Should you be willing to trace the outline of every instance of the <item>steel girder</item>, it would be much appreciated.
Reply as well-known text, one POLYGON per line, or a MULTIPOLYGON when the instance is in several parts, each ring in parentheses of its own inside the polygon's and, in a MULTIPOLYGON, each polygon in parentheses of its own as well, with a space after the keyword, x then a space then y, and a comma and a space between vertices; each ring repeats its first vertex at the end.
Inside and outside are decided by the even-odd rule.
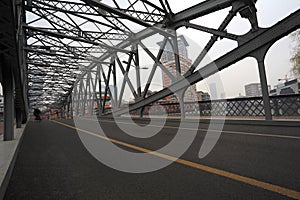
POLYGON ((1 76, 0 80, 3 86, 4 98, 4 140, 14 140, 14 119, 16 119, 16 127, 20 128, 22 123, 27 122, 27 114, 28 110, 26 94, 26 79, 24 54, 21 48, 24 42, 24 37, 23 30, 21 25, 23 20, 24 14, 21 4, 14 1, 0 1, 0 24, 1 28, 0 33, 0 44, 1 48, 0 53, 0 66, 1 76))
MULTIPOLYGON (((259 28, 256 15, 255 0, 223 0, 219 1, 207 0, 177 13, 173 13, 168 2, 160 0, 156 2, 147 0, 127 1, 123 2, 115 0, 104 3, 95 0, 67 1, 32 0, 25 2, 24 8, 35 17, 24 24, 27 36, 27 62, 29 69, 29 74, 35 74, 30 70, 50 71, 54 72, 59 69, 62 73, 55 76, 47 76, 41 80, 50 81, 41 83, 44 92, 49 93, 48 87, 55 83, 60 84, 60 88, 70 87, 67 94, 62 90, 56 94, 61 102, 68 101, 66 97, 70 95, 73 88, 78 97, 73 96, 77 102, 77 106, 82 112, 93 104, 88 100, 98 91, 102 97, 102 83, 104 83, 104 99, 94 100, 104 112, 106 97, 108 93, 115 106, 120 108, 125 85, 128 85, 130 90, 136 101, 130 108, 130 110, 141 108, 148 104, 156 101, 177 91, 183 90, 187 87, 248 56, 253 56, 261 63, 269 46, 282 37, 298 28, 299 23, 296 19, 292 24, 292 18, 297 18, 297 12, 283 20, 289 26, 285 26, 280 22, 267 29, 259 28), (180 59, 176 58, 177 76, 170 73, 161 62, 161 57, 165 47, 165 43, 156 55, 144 44, 143 40, 157 34, 162 35, 164 43, 172 41, 175 55, 178 47, 176 29, 182 27, 192 28, 199 31, 210 33, 212 37, 201 52, 186 74, 180 74, 180 59), (213 69, 212 64, 206 66, 195 72, 195 70, 206 54, 219 38, 227 38, 238 42, 238 48, 214 61, 218 69, 213 69), (151 84, 154 74, 158 68, 168 75, 173 83, 170 87, 171 90, 164 89, 146 99, 146 94, 151 84), (209 28, 190 21, 231 6, 231 9, 218 28, 209 28), (243 36, 227 33, 226 27, 238 12, 251 23, 252 30, 243 36), (140 66, 142 62, 139 55, 139 47, 153 60, 152 69, 143 92, 141 88, 140 73, 140 66), (117 91, 116 78, 119 72, 123 77, 122 87, 117 91), (127 76, 130 69, 135 69, 136 84, 127 76), (73 81, 57 82, 62 80, 61 74, 65 74, 64 79, 73 81), (181 80, 182 76, 188 81, 185 85, 181 80), (87 98, 88 91, 95 91, 92 95, 87 98), (125 57, 126 65, 122 64, 125 57), (279 34, 281 28, 285 31, 279 34), (143 29, 138 32, 134 29, 143 29), (264 53, 256 53, 260 50, 264 53)), ((262 87, 266 85, 264 70, 264 66, 260 64, 262 87)), ((267 94, 264 94, 265 107, 268 111, 267 94)), ((126 111, 116 108, 115 113, 119 115, 126 111)))
MULTIPOLYGON (((234 16, 239 10, 247 8, 250 5, 254 4, 254 0, 224 0, 220 1, 207 0, 183 11, 176 14, 171 13, 165 17, 165 20, 157 22, 157 23, 150 27, 149 24, 144 25, 151 28, 147 28, 135 34, 128 39, 118 44, 117 47, 126 49, 125 48, 129 47, 133 43, 135 43, 158 33, 167 35, 168 36, 175 36, 166 31, 169 29, 176 29, 180 27, 185 26, 188 21, 195 19, 199 17, 204 16, 213 12, 224 9, 224 8, 232 6, 233 7, 231 12, 234 16)), ((99 60, 105 60, 109 58, 111 54, 110 53, 106 53, 99 57, 99 60)), ((102 5, 93 0, 94 5, 100 6, 102 5)), ((90 68, 96 67, 94 63, 91 63, 90 68)), ((103 9, 108 9, 108 11, 111 11, 111 8, 104 7, 103 9)), ((224 19, 228 24, 230 20, 224 19)), ((212 36, 217 39, 216 35, 212 36)))
MULTIPOLYGON (((97 58, 99 54, 106 52, 128 52, 124 49, 114 48, 114 44, 127 39, 131 36, 132 32, 118 17, 110 13, 106 13, 102 9, 96 8, 85 3, 81 3, 74 1, 57 1, 36 0, 32 1, 24 1, 24 8, 29 13, 35 15, 35 19, 28 19, 23 27, 26 31, 27 41, 27 47, 24 48, 27 54, 27 64, 29 68, 39 68, 43 70, 46 67, 51 70, 60 66, 58 65, 63 63, 65 67, 60 69, 64 74, 66 70, 73 70, 77 65, 77 70, 85 69, 87 63, 95 61, 99 62, 97 58), (84 28, 87 23, 97 28, 91 31, 84 28), (44 24, 48 23, 48 27, 44 27, 36 26, 37 23, 44 24), (78 18, 82 22, 76 22, 78 18)), ((149 23, 153 23, 163 18, 163 13, 161 9, 148 1, 141 1, 145 10, 139 10, 136 8, 137 1, 125 9, 120 8, 115 1, 116 7, 123 12, 127 12, 131 14, 135 13, 136 17, 149 23)), ((39 82, 45 88, 49 88, 46 82, 39 82)), ((58 79, 53 77, 50 79, 57 83, 58 79)))
MULTIPOLYGON (((248 56, 252 56, 258 59, 260 63, 259 56, 264 57, 268 48, 277 41, 283 37, 296 30, 300 28, 300 10, 297 11, 271 27, 266 29, 262 29, 257 32, 253 33, 249 33, 248 37, 250 37, 248 41, 240 44, 237 48, 229 52, 223 56, 207 65, 195 72, 178 81, 172 85, 168 88, 166 88, 151 96, 132 105, 128 110, 135 110, 149 104, 154 102, 175 92, 187 87, 204 79, 220 71, 244 58, 248 56), (263 48, 263 53, 258 55, 257 56, 257 52, 262 50, 263 48)), ((115 111, 115 115, 120 115, 124 114, 128 112, 125 108, 124 110, 115 111)))

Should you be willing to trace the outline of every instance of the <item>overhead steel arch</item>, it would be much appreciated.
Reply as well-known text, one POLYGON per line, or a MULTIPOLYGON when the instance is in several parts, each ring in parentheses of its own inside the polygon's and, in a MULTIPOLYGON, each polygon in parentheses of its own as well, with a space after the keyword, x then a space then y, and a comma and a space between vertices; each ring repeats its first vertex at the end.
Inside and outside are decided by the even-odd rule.
POLYGON ((30 90, 31 86, 36 85, 35 76, 30 77, 29 97, 31 106, 43 105, 61 108, 66 105, 72 91, 81 91, 82 97, 77 97, 81 103, 80 107, 81 111, 91 109, 92 105, 98 104, 104 114, 105 101, 97 102, 89 102, 85 100, 97 98, 86 95, 88 90, 101 93, 101 79, 105 84, 104 95, 108 95, 114 104, 116 114, 125 113, 120 108, 125 85, 128 85, 136 103, 130 106, 130 110, 141 108, 175 92, 188 87, 188 84, 181 85, 182 77, 193 84, 215 73, 248 56, 253 56, 259 61, 261 80, 264 93, 264 102, 266 118, 271 119, 268 96, 265 91, 267 87, 263 62, 265 51, 271 44, 286 35, 299 28, 298 11, 270 28, 264 29, 260 28, 257 19, 256 0, 240 0, 204 1, 177 13, 173 13, 168 1, 149 1, 145 0, 135 1, 98 1, 94 0, 72 1, 64 1, 33 0, 24 2, 23 7, 34 19, 28 18, 23 27, 26 33, 27 44, 25 51, 27 55, 28 73, 34 75, 37 69, 41 72, 41 76, 37 79, 43 83, 43 90, 30 90), (181 27, 190 28, 211 34, 211 38, 204 48, 185 74, 180 73, 180 61, 178 53, 177 34, 176 30, 181 27), (155 56, 143 42, 143 40, 157 34, 161 35, 164 41, 173 43, 173 51, 176 62, 177 75, 173 75, 162 63, 160 59, 164 50, 165 46, 161 46, 161 51, 155 56), (219 38, 226 38, 238 42, 238 47, 213 62, 217 65, 217 70, 208 65, 195 72, 196 68, 219 38), (148 98, 146 96, 154 74, 158 67, 171 78, 173 83, 169 88, 165 88, 148 98), (228 14, 218 28, 214 29, 192 23, 192 21, 225 8, 230 8, 228 14), (245 35, 236 35, 225 31, 228 25, 238 13, 250 22, 252 29, 245 35), (143 91, 141 86, 139 49, 143 49, 153 61, 152 70, 143 91), (132 83, 127 74, 133 64, 136 68, 136 83, 132 83), (116 80, 119 72, 124 78, 119 92, 117 89, 116 80), (125 65, 121 60, 120 56, 127 61, 125 65), (108 86, 113 85, 114 89, 108 86))
POLYGON ((269 47, 278 40, 299 28, 300 24, 300 13, 299 9, 269 28, 261 28, 257 19, 256 0, 222 0, 218 1, 210 0, 202 1, 179 12, 173 12, 168 0, 81 0, 31 0, 15 1, 1 1, 1 9, 10 8, 10 16, 1 16, 1 24, 7 24, 7 31, 1 31, 1 60, 9 60, 14 77, 16 89, 16 108, 21 109, 25 116, 28 111, 27 107, 57 108, 64 110, 69 114, 77 114, 92 110, 95 105, 101 110, 100 114, 105 114, 106 95, 113 101, 115 115, 120 115, 126 112, 122 107, 122 100, 124 93, 124 88, 128 87, 134 98, 134 103, 129 106, 129 110, 142 109, 147 105, 174 93, 182 93, 191 85, 196 83, 248 56, 254 57, 258 62, 266 119, 271 120, 270 102, 268 94, 264 63, 264 57, 269 47), (181 72, 181 60, 178 47, 178 29, 184 27, 211 34, 211 38, 198 53, 197 57, 186 72, 181 72), (217 41, 224 38, 234 41, 238 44, 236 48, 198 70, 199 64, 217 41), (217 28, 206 27, 197 23, 197 19, 218 11, 228 8, 228 13, 217 28), (227 27, 237 14, 249 21, 251 28, 247 34, 239 35, 227 32, 227 27), (168 88, 163 88, 155 94, 147 95, 155 74, 158 69, 168 76, 172 83, 168 88), (169 43, 172 47, 176 73, 170 72, 163 63, 161 58, 169 43), (141 51, 151 60, 150 71, 143 87, 141 83, 141 67, 144 61, 141 55, 141 51), (153 51, 144 41, 158 34, 161 39, 157 51, 153 51), (130 69, 134 69, 134 82, 128 75, 130 69), (117 87, 117 81, 121 81, 121 88, 117 87), (72 100, 77 102, 70 106, 72 100), (95 97, 100 94, 100 100, 95 97), (77 109, 76 113, 70 109, 77 109))

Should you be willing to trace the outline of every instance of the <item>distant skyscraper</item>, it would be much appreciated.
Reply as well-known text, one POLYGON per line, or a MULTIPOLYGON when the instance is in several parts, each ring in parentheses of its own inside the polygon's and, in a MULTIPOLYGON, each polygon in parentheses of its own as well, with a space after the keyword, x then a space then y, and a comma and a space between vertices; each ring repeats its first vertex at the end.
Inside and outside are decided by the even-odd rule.
POLYGON ((198 102, 199 101, 206 101, 210 100, 210 97, 209 93, 201 91, 197 91, 198 102))
MULTIPOLYGON (((178 35, 178 45, 179 57, 180 63, 181 75, 184 75, 188 70, 192 64, 192 60, 188 58, 188 53, 187 46, 190 46, 189 45, 184 37, 185 36, 180 35, 179 37, 178 35)), ((165 48, 165 49, 162 55, 161 60, 162 63, 171 74, 175 77, 176 77, 176 66, 174 52, 172 46, 170 42, 167 42, 165 48)), ((184 96, 184 101, 197 101, 196 91, 196 87, 197 86, 193 85, 187 89, 184 96)), ((172 83, 171 79, 166 73, 162 72, 163 83, 163 87, 165 88, 169 87, 172 83)), ((171 102, 172 98, 171 96, 170 96, 165 99, 171 102)), ((162 42, 157 43, 160 45, 161 43, 162 42)))
MULTIPOLYGON (((251 97, 253 97, 262 96, 262 92, 261 85, 260 83, 252 83, 244 86, 245 88, 245 92, 246 96, 251 97)), ((268 86, 268 90, 269 92, 271 87, 269 86, 268 86)))
POLYGON ((261 85, 260 83, 250 83, 252 84, 245 85, 245 92, 246 96, 251 97, 262 96, 261 85))
POLYGON ((210 95, 212 100, 217 99, 218 98, 217 91, 216 83, 210 83, 209 85, 210 95))
POLYGON ((220 96, 221 99, 226 99, 226 93, 224 92, 222 92, 220 96))

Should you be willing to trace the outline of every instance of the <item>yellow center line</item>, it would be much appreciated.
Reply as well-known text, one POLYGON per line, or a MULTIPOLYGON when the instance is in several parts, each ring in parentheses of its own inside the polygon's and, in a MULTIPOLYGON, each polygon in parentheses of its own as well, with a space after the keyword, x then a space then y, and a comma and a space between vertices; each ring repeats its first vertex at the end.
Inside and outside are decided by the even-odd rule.
POLYGON ((237 181, 241 182, 254 186, 286 196, 291 198, 300 200, 300 192, 269 183, 257 180, 256 179, 243 176, 215 168, 207 166, 186 160, 178 158, 165 154, 164 154, 148 149, 137 146, 124 142, 106 137, 102 136, 90 131, 78 128, 61 122, 55 121, 51 121, 61 125, 74 129, 105 140, 113 142, 113 143, 121 145, 144 153, 148 153, 167 160, 173 161, 177 163, 207 172, 224 177, 237 181))

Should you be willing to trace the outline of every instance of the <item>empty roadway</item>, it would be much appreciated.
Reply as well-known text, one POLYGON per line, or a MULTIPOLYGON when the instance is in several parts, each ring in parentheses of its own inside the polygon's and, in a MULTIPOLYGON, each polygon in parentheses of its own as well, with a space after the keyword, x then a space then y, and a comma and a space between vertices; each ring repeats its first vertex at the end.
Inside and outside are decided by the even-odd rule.
MULTIPOLYGON (((221 136, 213 150, 205 157, 201 159, 197 156, 206 133, 208 123, 201 123, 196 129, 193 123, 184 124, 181 128, 187 135, 196 130, 197 134, 192 144, 182 157, 169 166, 157 171, 140 174, 125 173, 110 168, 98 161, 86 150, 74 128, 73 120, 45 121, 40 123, 30 122, 26 128, 20 150, 9 186, 6 193, 5 199, 300 199, 300 155, 300 126, 257 125, 233 124, 225 124, 221 136)), ((100 119, 101 127, 108 137, 115 140, 118 146, 129 151, 140 152, 145 152, 158 149, 169 143, 174 137, 177 132, 178 121, 169 119, 158 134, 149 138, 137 138, 127 135, 110 119, 100 119)), ((97 140, 104 140, 96 136, 99 129, 94 128, 95 120, 91 119, 84 119, 85 123, 81 134, 89 134, 97 140)), ((126 129, 134 132, 134 126, 126 119, 121 119, 121 123, 126 129)), ((150 128, 160 128, 159 121, 154 121, 150 128)), ((145 120, 136 120, 142 126, 146 126, 149 122, 145 120)), ((171 155, 156 155, 164 158, 171 155)))

